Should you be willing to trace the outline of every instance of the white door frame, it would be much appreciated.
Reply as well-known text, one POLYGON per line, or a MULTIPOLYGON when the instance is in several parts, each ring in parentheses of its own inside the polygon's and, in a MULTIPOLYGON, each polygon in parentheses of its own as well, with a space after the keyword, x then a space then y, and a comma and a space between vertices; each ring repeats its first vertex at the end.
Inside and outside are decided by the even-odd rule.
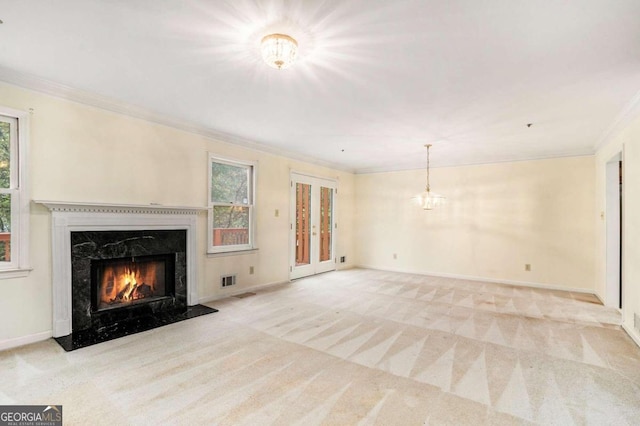
POLYGON ((606 227, 606 291, 605 304, 610 307, 621 308, 620 304, 621 296, 621 237, 622 239, 620 213, 621 215, 621 199, 622 195, 620 191, 619 176, 619 162, 622 161, 622 152, 619 152, 606 163, 606 181, 605 185, 606 203, 605 223, 606 227))
POLYGON ((290 270, 290 280, 329 271, 336 269, 336 258, 335 254, 337 235, 336 214, 338 184, 337 180, 293 171, 291 171, 290 176, 290 270), (309 265, 296 266, 296 231, 295 227, 296 211, 296 183, 302 183, 311 185, 312 190, 311 201, 311 221, 312 225, 318 226, 319 222, 318 214, 316 213, 316 206, 319 202, 319 188, 316 192, 315 188, 324 187, 333 189, 331 223, 331 258, 323 262, 319 262, 319 231, 317 236, 312 235, 310 242, 310 261, 309 265))

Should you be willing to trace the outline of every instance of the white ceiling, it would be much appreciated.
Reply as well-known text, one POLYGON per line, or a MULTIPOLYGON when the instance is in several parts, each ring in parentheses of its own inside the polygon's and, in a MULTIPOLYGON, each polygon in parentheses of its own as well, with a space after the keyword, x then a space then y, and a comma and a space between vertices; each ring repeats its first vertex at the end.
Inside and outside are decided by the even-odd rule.
POLYGON ((0 78, 25 74, 165 116, 241 144, 256 143, 265 150, 303 158, 307 156, 342 169, 363 172, 426 167, 424 143, 433 143, 432 166, 482 163, 589 154, 604 139, 640 89, 640 0, 305 0, 189 0, 0 0, 0 78), (258 47, 261 36, 273 32, 286 32, 300 41, 300 59, 288 70, 277 71, 261 63, 258 47))

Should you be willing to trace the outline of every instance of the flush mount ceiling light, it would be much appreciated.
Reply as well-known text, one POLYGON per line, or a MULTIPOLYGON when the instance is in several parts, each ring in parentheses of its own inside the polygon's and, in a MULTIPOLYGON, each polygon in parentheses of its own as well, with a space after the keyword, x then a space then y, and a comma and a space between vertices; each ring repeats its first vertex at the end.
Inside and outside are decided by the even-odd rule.
POLYGON ((289 35, 275 33, 263 37, 261 44, 261 51, 263 59, 269 66, 278 69, 284 69, 290 66, 295 60, 297 53, 298 45, 296 40, 289 35))
POLYGON ((445 200, 445 197, 439 194, 430 191, 429 173, 430 161, 429 154, 429 150, 432 145, 430 144, 424 145, 427 149, 427 172, 426 187, 425 191, 417 195, 414 199, 424 210, 431 210, 439 205, 443 204, 445 200))

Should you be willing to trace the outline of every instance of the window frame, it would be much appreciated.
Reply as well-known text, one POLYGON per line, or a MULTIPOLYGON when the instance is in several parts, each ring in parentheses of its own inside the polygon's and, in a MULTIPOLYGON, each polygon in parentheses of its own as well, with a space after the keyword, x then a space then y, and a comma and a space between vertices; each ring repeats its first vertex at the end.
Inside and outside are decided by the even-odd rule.
POLYGON ((256 208, 256 189, 257 161, 240 160, 227 157, 222 157, 213 153, 209 153, 208 160, 208 191, 207 195, 208 209, 208 221, 207 254, 221 254, 228 253, 232 254, 238 252, 254 250, 257 248, 255 238, 256 208), (248 244, 244 244, 217 246, 213 246, 213 232, 214 206, 239 206, 248 208, 249 212, 249 219, 248 244), (248 172, 247 187, 248 204, 241 204, 214 202, 212 199, 212 163, 223 164, 238 167, 246 168, 248 172))
POLYGON ((29 135, 29 123, 30 113, 23 111, 17 110, 0 105, 0 115, 16 122, 16 128, 10 143, 10 163, 11 173, 9 189, 0 189, 0 193, 11 195, 11 260, 7 262, 0 262, 0 279, 14 278, 27 276, 31 269, 29 265, 29 235, 30 205, 28 179, 27 162, 29 135))

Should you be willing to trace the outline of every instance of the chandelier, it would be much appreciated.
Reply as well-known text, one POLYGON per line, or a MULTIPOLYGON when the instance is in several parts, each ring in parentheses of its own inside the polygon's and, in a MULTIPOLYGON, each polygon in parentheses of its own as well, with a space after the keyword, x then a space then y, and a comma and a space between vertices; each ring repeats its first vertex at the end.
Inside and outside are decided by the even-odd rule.
POLYGON ((295 60, 297 53, 298 45, 296 40, 288 35, 275 33, 263 37, 261 44, 261 51, 263 59, 269 66, 278 69, 284 69, 290 66, 295 60))
POLYGON ((425 210, 431 210, 440 205, 444 203, 445 197, 439 194, 430 191, 429 172, 430 163, 429 150, 432 145, 430 144, 424 145, 427 149, 427 172, 426 187, 425 191, 421 193, 414 197, 418 204, 425 210))

